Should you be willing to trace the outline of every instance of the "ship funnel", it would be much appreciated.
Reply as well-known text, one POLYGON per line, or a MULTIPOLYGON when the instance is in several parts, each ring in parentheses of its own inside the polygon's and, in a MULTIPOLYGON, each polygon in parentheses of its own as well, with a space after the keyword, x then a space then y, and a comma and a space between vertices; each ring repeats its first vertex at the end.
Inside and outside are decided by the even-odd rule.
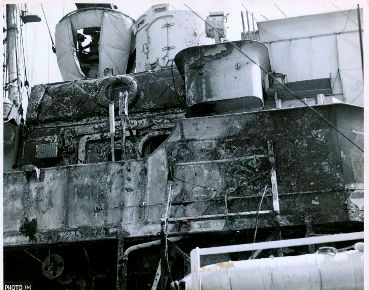
POLYGON ((131 50, 131 40, 133 32, 132 27, 134 20, 128 16, 118 11, 110 9, 98 7, 93 8, 79 9, 68 14, 62 18, 56 27, 55 37, 57 61, 64 81, 101 77, 107 73, 116 75, 125 74, 131 50))
POLYGON ((244 40, 242 41, 228 42, 211 45, 207 45, 187 48, 179 52, 175 58, 175 62, 181 74, 185 78, 186 96, 186 102, 189 109, 188 114, 194 116, 222 113, 259 110, 263 108, 263 90, 265 75, 263 71, 269 71, 270 67, 269 56, 267 47, 263 44, 257 41, 244 40))

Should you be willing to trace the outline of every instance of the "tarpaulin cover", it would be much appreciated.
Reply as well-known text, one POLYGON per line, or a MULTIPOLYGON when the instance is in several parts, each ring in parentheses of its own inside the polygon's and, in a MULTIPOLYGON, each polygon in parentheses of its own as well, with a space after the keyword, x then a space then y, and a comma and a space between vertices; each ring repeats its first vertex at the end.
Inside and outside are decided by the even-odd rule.
POLYGON ((332 86, 332 92, 337 99, 355 105, 363 106, 364 102, 363 93, 363 79, 361 63, 357 11, 355 10, 348 10, 343 13, 341 11, 276 20, 259 22, 258 24, 260 41, 266 44, 269 51, 271 63, 271 69, 276 72, 286 74, 289 82, 294 82, 327 78, 331 78, 332 86), (350 15, 350 21, 347 21, 346 15, 350 15))
POLYGON ((27 113, 27 118, 31 121, 37 119, 42 122, 49 120, 70 120, 70 118, 79 118, 91 115, 95 116, 104 115, 108 116, 108 107, 109 103, 108 86, 110 85, 112 76, 111 77, 103 78, 77 81, 53 84, 35 86, 32 90, 31 97, 32 100, 27 113), (44 88, 44 90, 37 89, 39 86, 44 88))
MULTIPOLYGON (((94 79, 78 80, 59 83, 35 85, 32 89, 29 104, 27 111, 27 124, 37 123, 38 124, 59 121, 63 121, 72 122, 83 118, 103 116, 108 117, 109 107, 113 91, 125 91, 130 92, 129 87, 130 82, 125 82, 124 77, 132 77, 137 81, 139 90, 137 94, 130 94, 128 100, 129 112, 149 112, 165 110, 172 108, 185 108, 183 85, 184 86, 182 78, 176 69, 167 68, 154 72, 145 72, 121 76, 113 76, 94 79), (123 78, 122 82, 118 81, 123 78)), ((118 111, 118 100, 115 98, 115 107, 118 111)))
POLYGON ((92 9, 83 9, 75 11, 67 15, 57 24, 55 33, 56 53, 59 67, 64 81, 81 79, 86 78, 80 67, 77 56, 76 39, 77 30, 89 27, 100 27, 99 54, 99 65, 98 70, 99 76, 103 76, 103 72, 105 68, 113 68, 114 75, 125 74, 131 47, 132 28, 133 20, 127 16, 115 10, 94 8, 92 9))

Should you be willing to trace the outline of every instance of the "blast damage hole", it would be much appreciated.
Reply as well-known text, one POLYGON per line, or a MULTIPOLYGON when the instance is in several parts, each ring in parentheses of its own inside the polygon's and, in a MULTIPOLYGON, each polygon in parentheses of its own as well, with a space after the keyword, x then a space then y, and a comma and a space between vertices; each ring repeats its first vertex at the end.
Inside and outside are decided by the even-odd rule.
POLYGON ((142 151, 142 157, 146 157, 153 153, 168 137, 170 135, 164 134, 162 135, 154 136, 150 138, 144 143, 142 151))

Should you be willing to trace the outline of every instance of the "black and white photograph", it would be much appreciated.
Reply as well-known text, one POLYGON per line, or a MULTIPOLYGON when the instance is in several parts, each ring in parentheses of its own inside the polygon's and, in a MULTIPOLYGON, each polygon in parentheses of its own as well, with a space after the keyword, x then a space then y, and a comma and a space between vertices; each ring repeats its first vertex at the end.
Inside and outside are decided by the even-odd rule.
POLYGON ((36 1, 2 1, 3 31, 2 59, 3 121, 0 139, 2 156, 0 208, 1 224, 0 289, 12 290, 362 290, 369 286, 369 266, 364 249, 364 105, 368 100, 368 89, 364 94, 364 74, 369 46, 367 40, 369 0, 198 0, 36 1))

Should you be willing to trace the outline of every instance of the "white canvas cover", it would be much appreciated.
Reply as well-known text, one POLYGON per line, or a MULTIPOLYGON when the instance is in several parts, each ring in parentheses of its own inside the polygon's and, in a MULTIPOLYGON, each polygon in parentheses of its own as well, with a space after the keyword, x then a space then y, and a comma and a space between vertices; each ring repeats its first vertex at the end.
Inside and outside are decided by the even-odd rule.
POLYGON ((77 56, 76 42, 75 42, 77 30, 89 27, 101 27, 99 45, 99 76, 102 76, 105 68, 113 68, 114 75, 121 74, 125 74, 131 47, 132 28, 133 20, 124 14, 114 10, 97 8, 91 9, 83 9, 75 11, 67 15, 57 24, 55 34, 56 52, 58 64, 64 81, 83 79, 85 76, 80 68, 77 56))
POLYGON ((356 105, 363 106, 364 102, 363 93, 363 78, 361 64, 359 35, 358 26, 354 22, 358 23, 357 10, 348 11, 340 12, 342 11, 322 14, 304 16, 286 19, 259 22, 258 24, 260 41, 264 42, 268 48, 270 56, 272 70, 286 74, 289 82, 308 80, 308 79, 331 78, 332 90, 336 98, 347 103, 356 105), (347 21, 346 13, 350 15, 352 21, 347 21))

